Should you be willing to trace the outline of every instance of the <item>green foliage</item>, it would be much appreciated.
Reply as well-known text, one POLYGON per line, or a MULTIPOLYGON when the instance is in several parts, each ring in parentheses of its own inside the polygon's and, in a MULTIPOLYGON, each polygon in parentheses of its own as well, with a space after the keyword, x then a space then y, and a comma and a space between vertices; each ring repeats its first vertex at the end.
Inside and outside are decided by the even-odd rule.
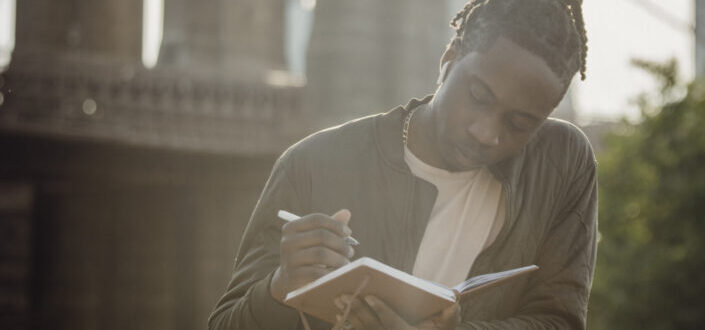
POLYGON ((676 78, 674 62, 661 65, 640 61, 637 65, 655 74, 662 86, 658 93, 640 99, 643 119, 639 124, 631 125, 625 122, 606 138, 607 149, 599 156, 599 216, 601 236, 595 277, 588 315, 588 328, 593 329, 705 329, 705 208, 705 82, 696 82, 687 87, 681 86, 676 78), (673 100, 679 88, 686 93, 677 100, 673 100))

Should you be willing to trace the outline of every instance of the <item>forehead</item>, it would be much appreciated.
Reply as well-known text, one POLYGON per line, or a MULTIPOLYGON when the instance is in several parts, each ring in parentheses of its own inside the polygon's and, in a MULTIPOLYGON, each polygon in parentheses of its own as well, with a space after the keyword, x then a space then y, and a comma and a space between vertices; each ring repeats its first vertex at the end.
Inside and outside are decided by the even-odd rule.
POLYGON ((547 116, 558 103, 565 87, 558 77, 542 59, 508 39, 501 37, 495 41, 491 47, 481 52, 471 52, 462 58, 459 64, 461 71, 465 74, 473 76, 480 80, 489 87, 499 103, 508 108, 525 112, 529 112, 541 116, 547 116))

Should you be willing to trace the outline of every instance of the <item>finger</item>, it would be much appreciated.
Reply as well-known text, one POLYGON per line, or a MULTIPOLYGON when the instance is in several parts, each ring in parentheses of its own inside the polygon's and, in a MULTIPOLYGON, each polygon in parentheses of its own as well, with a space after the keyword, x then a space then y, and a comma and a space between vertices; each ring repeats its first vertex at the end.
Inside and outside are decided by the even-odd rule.
POLYGON ((337 323, 336 324, 333 328, 333 330, 344 329, 363 329, 362 325, 359 321, 359 320, 349 317, 347 319, 343 319, 343 316, 341 311, 341 314, 336 314, 336 319, 337 323))
POLYGON ((346 240, 326 229, 316 229, 309 231, 283 236, 280 244, 282 253, 292 252, 298 250, 309 247, 318 246, 323 246, 333 250, 349 258, 353 256, 354 252, 353 248, 346 242, 346 240))
POLYGON ((297 267, 315 265, 322 265, 333 268, 338 268, 351 262, 346 257, 335 251, 325 247, 316 246, 314 247, 306 248, 295 252, 290 255, 284 261, 287 267, 293 268, 297 267))
MULTIPOLYGON (((332 218, 345 224, 348 225, 351 217, 351 213, 349 210, 345 209, 341 209, 332 216, 332 218)), ((344 238, 346 239, 347 243, 353 246, 356 246, 360 244, 357 240, 352 237, 353 236, 348 235, 348 236, 344 238)))
POLYGON ((341 297, 334 298, 334 304, 338 309, 340 314, 336 315, 336 319, 339 324, 344 326, 346 322, 349 322, 353 328, 359 329, 363 329, 364 325, 358 316, 357 317, 356 311, 352 310, 348 311, 346 316, 347 303, 344 303, 341 297), (343 316, 346 318, 343 321, 343 316))
POLYGON ((372 309, 366 304, 360 300, 352 297, 348 295, 342 295, 341 298, 342 302, 346 304, 350 304, 350 315, 353 317, 348 317, 352 323, 357 322, 361 324, 360 329, 384 329, 382 325, 372 309))
POLYGON ((459 304, 455 303, 441 311, 439 318, 439 320, 444 321, 450 320, 460 315, 460 308, 459 304))
POLYGON ((345 237, 351 235, 352 232, 348 226, 344 223, 336 220, 324 214, 318 213, 306 215, 297 220, 285 223, 282 228, 282 234, 285 235, 322 228, 323 229, 327 229, 341 237, 345 237))
POLYGON ((459 304, 455 303, 442 311, 439 319, 439 323, 442 329, 454 329, 461 321, 461 308, 459 304))
POLYGON ((351 213, 349 210, 345 209, 341 209, 331 216, 334 220, 344 223, 346 225, 348 225, 351 217, 351 213))
MULTIPOLYGON (((342 329, 366 329, 362 322, 355 315, 351 315, 349 314, 346 319, 343 319, 343 312, 339 312, 341 313, 336 315, 336 320, 342 327, 342 329)), ((341 328, 335 328, 336 330, 341 328)))
POLYGON ((442 330, 447 329, 455 329, 458 324, 460 324, 461 319, 460 312, 460 306, 456 303, 446 308, 437 314, 432 318, 430 320, 434 326, 433 328, 442 330))
POLYGON ((416 325, 416 328, 419 330, 429 330, 433 329, 434 330, 438 330, 438 327, 435 325, 437 324, 432 321, 434 320, 426 320, 416 325))
POLYGON ((444 330, 446 329, 442 329, 433 322, 429 320, 428 320, 416 325, 415 329, 418 330, 444 330))
POLYGON ((385 303, 381 300, 372 295, 365 297, 365 300, 369 306, 373 309, 385 329, 411 329, 412 327, 403 319, 391 308, 385 303))

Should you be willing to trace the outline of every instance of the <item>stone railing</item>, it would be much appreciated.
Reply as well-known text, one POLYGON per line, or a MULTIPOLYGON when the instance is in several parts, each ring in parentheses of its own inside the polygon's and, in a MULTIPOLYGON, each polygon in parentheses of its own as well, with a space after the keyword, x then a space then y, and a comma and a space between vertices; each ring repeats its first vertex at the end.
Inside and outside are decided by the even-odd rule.
POLYGON ((258 76, 250 74, 246 77, 232 72, 228 73, 190 69, 162 68, 147 71, 138 63, 112 63, 103 59, 68 55, 48 59, 37 56, 14 54, 9 70, 1 76, 0 131, 45 135, 52 137, 108 141, 141 146, 242 154, 267 154, 279 152, 309 128, 294 123, 301 115, 301 84, 284 72, 266 72, 258 76))

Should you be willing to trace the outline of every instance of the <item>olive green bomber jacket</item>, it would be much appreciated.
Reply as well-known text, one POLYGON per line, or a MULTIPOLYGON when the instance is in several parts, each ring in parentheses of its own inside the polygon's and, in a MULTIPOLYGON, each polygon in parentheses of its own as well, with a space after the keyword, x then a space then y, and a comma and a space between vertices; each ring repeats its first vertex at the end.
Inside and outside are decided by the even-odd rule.
MULTIPOLYGON (((349 209, 352 215, 349 225, 361 245, 356 248, 356 257, 368 256, 407 272, 411 271, 437 192, 433 185, 412 175, 403 158, 401 131, 405 112, 431 99, 427 97, 382 114, 366 117, 316 133, 289 148, 276 162, 246 229, 237 255, 233 277, 209 320, 209 329, 302 329, 297 312, 271 298, 268 286, 273 272, 279 264, 279 246, 282 222, 275 217, 278 210, 283 209, 299 214, 318 212, 329 214, 343 208, 349 209)), ((584 134, 571 124, 549 118, 537 131, 525 148, 512 158, 492 166, 491 171, 503 185, 507 203, 505 223, 494 242, 477 257, 468 277, 537 263, 540 269, 531 275, 483 292, 462 304, 462 322, 458 329, 584 329, 589 295, 596 255, 597 221, 597 175, 595 158, 584 134)), ((313 329, 330 329, 331 325, 309 317, 313 329)))

